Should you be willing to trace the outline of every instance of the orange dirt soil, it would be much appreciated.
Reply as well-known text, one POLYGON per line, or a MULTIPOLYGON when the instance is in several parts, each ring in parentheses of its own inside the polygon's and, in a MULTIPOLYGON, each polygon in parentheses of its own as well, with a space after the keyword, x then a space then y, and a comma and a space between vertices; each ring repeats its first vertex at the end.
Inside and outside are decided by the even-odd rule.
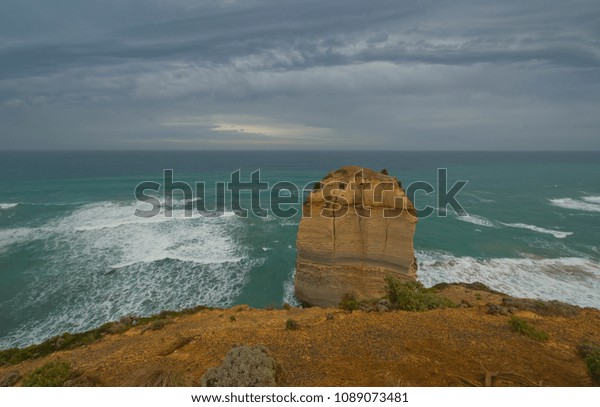
POLYGON ((23 376, 49 361, 61 360, 70 362, 75 370, 105 386, 126 386, 140 371, 158 368, 181 373, 190 385, 196 384, 207 369, 220 364, 229 350, 236 344, 263 344, 284 369, 284 386, 466 386, 487 384, 496 386, 590 386, 591 382, 584 363, 576 348, 583 340, 600 342, 600 310, 583 309, 577 317, 543 317, 524 310, 515 314, 550 334, 549 341, 540 342, 512 331, 508 323, 509 317, 488 315, 484 304, 501 302, 500 295, 453 286, 446 289, 442 294, 456 301, 467 299, 473 306, 466 308, 442 309, 416 313, 403 311, 371 312, 315 308, 280 310, 249 309, 246 305, 228 309, 206 310, 190 315, 176 317, 159 331, 136 327, 122 334, 108 334, 99 341, 73 350, 56 352, 46 357, 0 368, 0 377, 13 370, 23 376), (299 330, 285 330, 285 322, 290 317, 300 324, 299 330), (325 318, 329 312, 334 319, 325 318))

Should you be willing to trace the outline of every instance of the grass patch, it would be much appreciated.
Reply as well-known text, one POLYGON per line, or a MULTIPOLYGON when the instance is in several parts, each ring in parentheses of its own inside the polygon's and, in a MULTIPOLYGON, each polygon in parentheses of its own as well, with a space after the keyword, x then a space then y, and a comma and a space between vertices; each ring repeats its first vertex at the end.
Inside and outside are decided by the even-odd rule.
POLYGON ((0 387, 11 387, 15 385, 21 378, 21 376, 18 371, 8 371, 0 377, 0 387))
POLYGON ((358 310, 360 307, 360 302, 358 301, 353 293, 347 293, 342 296, 342 299, 339 305, 339 309, 340 308, 347 311, 351 311, 358 310))
POLYGON ((468 283, 447 283, 439 283, 433 286, 432 288, 438 291, 440 291, 453 286, 463 287, 463 288, 476 291, 480 291, 489 293, 494 294, 505 296, 506 294, 492 289, 486 285, 480 282, 468 283))
POLYGON ((60 350, 69 350, 93 343, 99 340, 104 336, 108 334, 116 334, 124 332, 135 326, 141 326, 151 324, 155 324, 152 329, 159 329, 171 319, 179 316, 190 315, 198 312, 202 310, 213 309, 208 307, 200 306, 178 311, 164 311, 156 315, 145 317, 126 316, 122 318, 117 322, 111 322, 104 324, 97 328, 87 331, 73 334, 67 333, 51 338, 39 344, 32 345, 24 348, 13 348, 0 351, 0 366, 5 365, 15 365, 27 360, 35 359, 46 356, 60 350))
POLYGON ((578 345, 578 349, 586 364, 587 371, 591 378, 593 383, 597 386, 600 386, 600 347, 597 343, 589 342, 578 345))
POLYGON ((549 334, 542 330, 537 328, 526 321, 520 318, 514 316, 510 318, 509 323, 513 331, 514 331, 529 337, 535 340, 542 341, 549 339, 549 334))
POLYGON ((141 334, 143 334, 147 331, 157 331, 162 329, 168 324, 174 323, 171 321, 163 319, 159 319, 144 326, 141 331, 141 334))
POLYGON ((53 361, 46 364, 24 377, 22 382, 22 386, 27 387, 61 387, 64 383, 78 375, 72 370, 71 366, 68 362, 58 361, 53 361))
POLYGON ((527 299, 507 297, 502 299, 502 305, 506 307, 518 309, 519 310, 530 311, 542 316, 549 316, 572 317, 579 315, 580 311, 579 307, 554 300, 550 301, 545 301, 534 299, 527 299))
POLYGON ((600 386, 600 348, 596 348, 595 350, 584 359, 585 361, 588 372, 594 384, 600 386))
POLYGON ((411 311, 422 311, 439 308, 457 307, 454 303, 448 299, 437 295, 434 289, 427 289, 419 281, 401 281, 388 275, 385 279, 387 285, 386 292, 392 308, 397 309, 411 311))
POLYGON ((298 330, 300 326, 298 322, 291 318, 286 320, 285 327, 286 330, 298 330))

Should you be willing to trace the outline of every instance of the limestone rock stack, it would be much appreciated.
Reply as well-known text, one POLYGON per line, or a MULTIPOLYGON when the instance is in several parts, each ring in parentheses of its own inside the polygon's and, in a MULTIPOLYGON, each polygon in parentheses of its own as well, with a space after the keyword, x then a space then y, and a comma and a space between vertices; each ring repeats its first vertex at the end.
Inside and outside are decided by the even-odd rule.
POLYGON ((413 237, 417 221, 415 208, 396 178, 386 174, 355 166, 347 166, 330 173, 313 189, 303 206, 303 216, 298 230, 295 288, 297 298, 308 304, 318 306, 337 306, 345 293, 354 294, 357 299, 379 298, 385 295, 385 276, 390 275, 399 279, 415 279, 417 267, 413 246, 413 237))

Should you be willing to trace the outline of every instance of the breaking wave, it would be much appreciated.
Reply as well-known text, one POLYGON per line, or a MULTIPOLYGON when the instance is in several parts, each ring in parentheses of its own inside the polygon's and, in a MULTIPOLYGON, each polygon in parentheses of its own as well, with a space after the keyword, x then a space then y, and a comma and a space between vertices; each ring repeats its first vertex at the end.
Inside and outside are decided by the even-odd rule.
POLYGON ((580 199, 565 198, 553 199, 549 200, 552 205, 566 209, 570 209, 575 210, 591 212, 600 212, 600 197, 596 196, 591 196, 587 197, 584 197, 580 199))
POLYGON ((525 229, 533 231, 552 235, 556 238, 562 239, 573 234, 572 232, 566 232, 548 229, 547 229, 533 225, 531 225, 520 223, 502 223, 502 225, 509 227, 525 229))
POLYGON ((180 309, 197 305, 218 306, 226 307, 234 304, 250 270, 265 259, 250 259, 249 250, 235 237, 244 232, 244 220, 235 216, 209 218, 198 215, 188 218, 174 211, 172 217, 139 218, 134 216, 135 204, 119 204, 111 202, 100 202, 83 206, 41 228, 0 230, 0 247, 43 239, 44 272, 32 275, 27 288, 6 302, 16 315, 40 314, 40 310, 48 310, 2 337, 0 347, 24 346, 67 331, 72 332, 87 330, 128 314, 148 315, 167 309, 180 309))
POLYGON ((443 282, 481 282, 496 290, 515 296, 552 300, 556 299, 581 306, 589 306, 600 308, 600 263, 585 258, 571 257, 533 259, 529 258, 502 258, 480 259, 472 257, 457 257, 445 252, 431 251, 417 251, 417 257, 419 264, 418 279, 428 286, 443 282))

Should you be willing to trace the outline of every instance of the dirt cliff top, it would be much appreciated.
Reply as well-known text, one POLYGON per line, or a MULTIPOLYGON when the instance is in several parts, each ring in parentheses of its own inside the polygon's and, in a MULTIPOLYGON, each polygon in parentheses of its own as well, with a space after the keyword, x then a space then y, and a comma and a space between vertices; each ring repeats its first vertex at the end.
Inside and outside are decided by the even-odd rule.
POLYGON ((349 311, 333 308, 292 308, 288 310, 249 309, 246 305, 223 309, 203 310, 193 314, 174 317, 150 330, 148 325, 134 327, 123 333, 107 334, 96 342, 71 350, 59 351, 45 357, 0 367, 0 379, 13 371, 24 376, 50 361, 67 361, 85 380, 80 383, 109 386, 144 385, 134 381, 145 372, 153 370, 178 373, 182 384, 195 385, 208 368, 219 365, 229 350, 236 344, 264 345, 283 368, 284 385, 295 386, 465 386, 490 384, 496 386, 590 386, 592 382, 577 348, 583 341, 600 342, 600 310, 584 309, 571 316, 543 316, 534 311, 502 307, 503 295, 465 286, 447 286, 440 293, 463 306, 420 312, 394 311, 384 312, 349 311), (537 340, 512 330, 506 311, 549 335, 548 340, 537 340), (298 330, 286 329, 286 323, 290 318, 298 324, 298 330))

